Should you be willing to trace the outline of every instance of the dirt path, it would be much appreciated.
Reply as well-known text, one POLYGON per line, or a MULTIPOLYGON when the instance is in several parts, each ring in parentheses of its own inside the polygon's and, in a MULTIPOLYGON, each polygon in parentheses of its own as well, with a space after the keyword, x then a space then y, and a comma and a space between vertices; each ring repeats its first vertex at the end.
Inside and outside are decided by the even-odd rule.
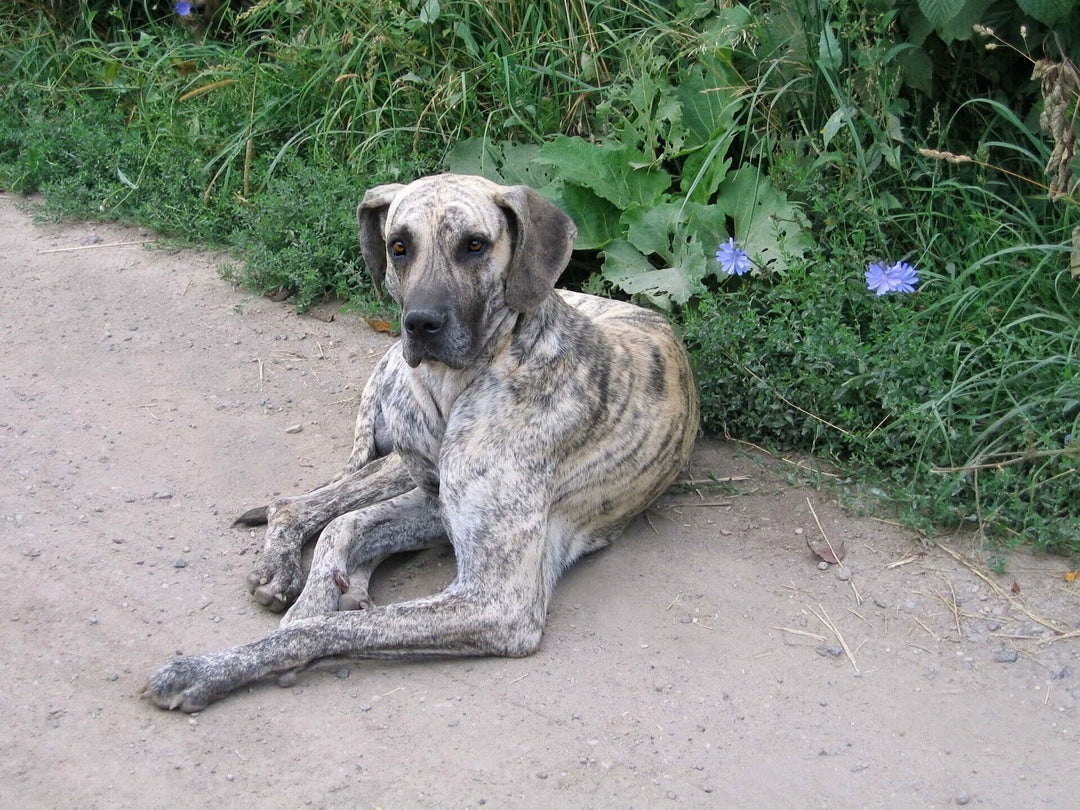
MULTIPOLYGON (((0 195, 0 329, 0 504, 3 607, 0 622, 0 807, 313 807, 317 808, 616 807, 1073 807, 1078 797, 1080 639, 1052 641, 1040 618, 1073 632, 1080 624, 1080 590, 1064 581, 1066 560, 1016 555, 994 586, 939 549, 925 553, 912 534, 882 522, 846 516, 827 496, 789 483, 775 467, 723 443, 701 443, 692 474, 739 477, 727 490, 669 495, 613 548, 578 564, 559 587, 541 652, 528 659, 426 663, 330 662, 304 674, 292 689, 260 683, 193 717, 159 711, 135 698, 148 672, 177 652, 202 652, 254 639, 277 622, 251 602, 242 582, 262 538, 228 525, 239 510, 322 482, 347 457, 356 395, 388 341, 351 314, 320 320, 232 289, 215 275, 220 255, 108 245, 150 239, 144 232, 98 225, 33 226, 16 198, 0 195), (805 543, 819 534, 807 498, 829 537, 848 548, 844 569, 819 570, 805 543)), ((384 602, 438 587, 451 577, 453 558, 435 552, 383 567, 373 596, 384 602)))

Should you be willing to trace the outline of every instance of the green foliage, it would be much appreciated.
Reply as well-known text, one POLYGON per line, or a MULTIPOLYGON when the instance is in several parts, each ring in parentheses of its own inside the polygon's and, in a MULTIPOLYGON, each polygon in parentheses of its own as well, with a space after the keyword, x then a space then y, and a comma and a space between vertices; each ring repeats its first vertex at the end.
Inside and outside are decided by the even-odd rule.
POLYGON ((572 215, 579 224, 578 250, 602 251, 601 278, 622 292, 643 297, 659 306, 684 305, 723 276, 713 254, 731 233, 754 262, 757 273, 784 272, 789 260, 802 257, 807 247, 802 214, 761 172, 752 167, 732 168, 739 121, 751 112, 750 92, 732 66, 733 47, 751 20, 747 8, 738 6, 691 18, 698 27, 654 37, 636 44, 598 112, 607 125, 604 137, 556 136, 537 147, 477 139, 460 142, 448 157, 447 166, 454 171, 475 171, 502 182, 529 182, 572 215))

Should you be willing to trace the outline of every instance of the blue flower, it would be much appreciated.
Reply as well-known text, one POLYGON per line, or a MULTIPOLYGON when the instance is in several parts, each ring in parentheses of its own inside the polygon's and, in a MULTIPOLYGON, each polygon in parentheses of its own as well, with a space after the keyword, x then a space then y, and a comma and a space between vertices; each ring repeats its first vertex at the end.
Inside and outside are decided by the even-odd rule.
POLYGON ((723 272, 729 275, 742 276, 751 270, 752 264, 747 254, 737 246, 734 238, 729 238, 728 242, 721 245, 716 254, 716 259, 720 264, 723 272))
POLYGON ((182 0, 175 3, 175 11, 178 16, 185 17, 190 16, 192 9, 191 4, 182 0))
POLYGON ((900 261, 886 268, 878 263, 871 263, 865 274, 866 281, 869 289, 874 291, 879 296, 892 292, 911 293, 915 291, 915 286, 919 280, 916 268, 906 262, 900 261))

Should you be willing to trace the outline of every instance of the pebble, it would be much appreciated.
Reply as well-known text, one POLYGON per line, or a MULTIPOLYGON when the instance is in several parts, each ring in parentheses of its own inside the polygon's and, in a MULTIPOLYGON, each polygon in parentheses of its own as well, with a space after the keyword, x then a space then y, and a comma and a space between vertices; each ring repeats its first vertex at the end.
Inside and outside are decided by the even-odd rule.
POLYGON ((956 795, 955 800, 956 804, 961 806, 969 804, 970 800, 970 795, 965 791, 961 791, 956 795))
POLYGON ((152 496, 152 499, 159 500, 163 500, 170 499, 173 497, 171 493, 167 491, 155 491, 152 496))
POLYGON ((302 432, 303 428, 301 424, 296 424, 285 429, 284 433, 291 434, 297 434, 302 432))
POLYGON ((336 670, 335 677, 343 680, 348 678, 350 674, 350 669, 347 667, 343 667, 336 670))
POLYGON ((843 581, 847 581, 851 578, 852 572, 850 567, 846 567, 839 568, 836 575, 838 580, 843 581))
POLYGON ((818 571, 825 571, 829 570, 830 564, 825 561, 820 561, 817 565, 818 571))
POLYGON ((182 558, 177 558, 174 563, 174 568, 180 569, 181 568, 186 568, 187 564, 186 560, 182 558))
POLYGON ((1018 651, 1011 649, 1003 649, 995 652, 994 657, 994 661, 998 663, 1012 663, 1018 661, 1018 651))

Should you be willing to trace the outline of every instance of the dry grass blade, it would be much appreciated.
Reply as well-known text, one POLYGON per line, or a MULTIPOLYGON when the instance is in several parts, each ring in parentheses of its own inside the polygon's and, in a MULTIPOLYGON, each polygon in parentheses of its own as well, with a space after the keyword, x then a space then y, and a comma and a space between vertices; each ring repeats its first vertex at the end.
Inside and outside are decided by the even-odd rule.
POLYGON ((826 533, 808 496, 806 500, 819 532, 824 540, 827 550, 816 547, 807 537, 807 544, 815 554, 827 562, 838 564, 842 570, 843 564, 842 560, 845 555, 845 550, 842 543, 834 545, 826 533))
POLYGON ((819 603, 818 607, 820 611, 819 614, 813 607, 807 606, 811 613, 822 622, 829 631, 834 635, 854 669, 856 674, 862 674, 852 652, 839 629, 831 619, 823 606, 819 603))
POLYGON ((1000 597, 1014 605, 1032 620, 1050 630, 1060 637, 1072 634, 1069 630, 1063 629, 1050 620, 1040 616, 1029 609, 1023 601, 1001 587, 986 575, 976 566, 957 552, 940 542, 936 542, 936 546, 946 553, 969 570, 983 581, 1000 597))
POLYGON ((786 633, 811 638, 821 643, 827 642, 827 637, 810 632, 781 626, 772 626, 771 629, 777 630, 786 633))
POLYGON ((71 252, 96 249, 147 244, 157 241, 152 239, 145 239, 143 240, 126 241, 103 243, 99 243, 68 247, 47 249, 36 251, 40 254, 50 254, 64 252, 71 252))

